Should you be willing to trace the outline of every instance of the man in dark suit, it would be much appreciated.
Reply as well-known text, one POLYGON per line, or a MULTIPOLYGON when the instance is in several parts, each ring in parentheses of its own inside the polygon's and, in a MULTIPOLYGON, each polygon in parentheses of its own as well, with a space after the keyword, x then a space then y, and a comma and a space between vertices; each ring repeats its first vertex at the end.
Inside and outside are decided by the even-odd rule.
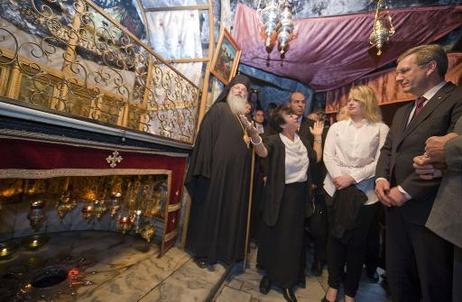
POLYGON ((461 200, 462 192, 462 118, 459 118, 453 132, 441 137, 430 137, 426 143, 425 154, 414 158, 414 165, 416 172, 422 179, 431 180, 435 178, 442 177, 441 184, 433 206, 425 226, 441 237, 453 244, 454 250, 453 289, 453 302, 458 302, 462 301, 462 268, 462 204, 461 200))
POLYGON ((376 192, 380 200, 387 208, 386 214, 387 234, 386 255, 387 275, 394 302, 406 302, 421 301, 428 302, 451 301, 452 267, 452 250, 450 244, 426 228, 425 225, 440 184, 440 179, 422 180, 415 172, 413 165, 413 158, 424 153, 425 143, 430 136, 442 136, 452 131, 457 120, 462 113, 462 89, 443 80, 448 66, 447 56, 442 48, 436 45, 423 45, 407 51, 398 58, 396 72, 396 80, 403 90, 414 95, 418 100, 401 108, 395 113, 389 134, 382 149, 376 170, 376 192))
POLYGON ((298 119, 300 126, 298 133, 300 137, 306 137, 311 144, 313 144, 313 137, 308 128, 313 126, 315 122, 309 119, 304 116, 306 104, 306 100, 305 96, 302 92, 296 91, 291 94, 289 98, 288 105, 292 110, 298 117, 298 119))
MULTIPOLYGON (((287 104, 298 118, 298 123, 299 121, 300 127, 298 133, 300 137, 308 137, 310 144, 313 144, 313 137, 310 132, 309 127, 314 127, 314 122, 304 116, 306 104, 306 99, 304 94, 299 91, 295 91, 290 94, 287 104)), ((270 135, 277 134, 276 130, 272 129, 271 124, 268 124, 268 126, 265 130, 265 136, 270 135)))

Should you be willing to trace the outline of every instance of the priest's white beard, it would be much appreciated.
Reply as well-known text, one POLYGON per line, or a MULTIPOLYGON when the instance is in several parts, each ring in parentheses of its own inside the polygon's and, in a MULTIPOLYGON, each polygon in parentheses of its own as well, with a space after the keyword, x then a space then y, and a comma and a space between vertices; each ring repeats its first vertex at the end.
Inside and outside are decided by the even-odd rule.
POLYGON ((228 94, 227 98, 227 102, 229 105, 232 112, 232 113, 237 114, 245 114, 246 110, 246 106, 247 102, 246 98, 240 97, 241 96, 236 96, 229 94, 228 94))

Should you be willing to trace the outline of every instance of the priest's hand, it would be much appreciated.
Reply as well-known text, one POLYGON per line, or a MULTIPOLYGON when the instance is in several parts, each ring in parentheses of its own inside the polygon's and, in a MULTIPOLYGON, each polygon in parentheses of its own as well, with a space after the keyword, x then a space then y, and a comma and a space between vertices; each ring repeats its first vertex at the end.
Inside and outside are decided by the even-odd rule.
POLYGON ((251 137, 255 137, 259 136, 258 130, 256 128, 247 118, 245 115, 241 114, 240 113, 239 118, 243 126, 247 131, 250 136, 251 137))

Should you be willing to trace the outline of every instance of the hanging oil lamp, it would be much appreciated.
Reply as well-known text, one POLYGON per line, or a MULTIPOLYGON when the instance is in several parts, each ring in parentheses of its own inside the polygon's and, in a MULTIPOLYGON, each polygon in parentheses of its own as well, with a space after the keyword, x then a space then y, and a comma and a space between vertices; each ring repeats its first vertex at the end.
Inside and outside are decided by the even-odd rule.
POLYGON ((110 201, 111 199, 110 214, 113 219, 116 216, 120 209, 120 199, 122 195, 120 192, 112 192, 110 201))
POLYGON ((94 208, 93 205, 84 205, 81 211, 82 215, 83 218, 88 221, 91 220, 94 212, 94 208))
POLYGON ((148 243, 150 243, 151 239, 154 235, 156 231, 156 229, 153 225, 149 224, 147 224, 143 226, 140 231, 141 237, 148 243))
POLYGON ((122 216, 118 219, 117 223, 119 231, 120 231, 123 233, 121 234, 125 234, 131 229, 133 222, 130 217, 131 216, 122 216))
POLYGON ((105 213, 106 213, 108 209, 105 204, 104 200, 96 200, 94 203, 94 212, 97 219, 101 219, 102 215, 103 217, 105 213))
POLYGON ((41 200, 37 200, 32 202, 31 201, 30 211, 27 217, 29 219, 32 229, 36 232, 38 232, 43 225, 46 220, 46 217, 44 209, 45 205, 45 202, 41 200))
POLYGON ((378 56, 382 54, 382 50, 385 45, 395 33, 395 29, 392 23, 391 15, 381 9, 387 10, 388 8, 385 3, 385 0, 377 0, 377 5, 373 24, 373 28, 369 38, 369 41, 371 45, 377 48, 377 54, 378 56))
POLYGON ((261 6, 262 0, 260 0, 257 6, 257 12, 260 22, 260 33, 263 37, 265 41, 265 46, 268 52, 271 52, 275 42, 277 39, 278 45, 278 49, 282 57, 287 51, 289 42, 295 37, 294 30, 293 16, 292 11, 293 1, 289 0, 263 0, 264 6, 262 9, 261 6))
POLYGON ((71 195, 69 191, 65 191, 60 197, 56 205, 56 209, 62 223, 66 215, 75 208, 77 204, 75 200, 71 199, 71 195))
POLYGON ((140 231, 140 226, 142 218, 142 211, 139 209, 135 211, 131 218, 133 222, 135 229, 135 233, 139 233, 140 231))
POLYGON ((291 41, 294 37, 293 33, 294 29, 294 24, 292 18, 292 11, 289 5, 288 1, 285 1, 283 5, 283 9, 281 13, 280 20, 280 26, 278 32, 278 48, 280 52, 281 56, 284 55, 287 50, 290 39, 291 41))
POLYGON ((278 0, 271 0, 266 2, 266 6, 262 9, 257 9, 257 14, 261 20, 262 26, 262 34, 265 40, 265 46, 268 50, 272 48, 277 35, 277 31, 279 24, 279 7, 278 0))

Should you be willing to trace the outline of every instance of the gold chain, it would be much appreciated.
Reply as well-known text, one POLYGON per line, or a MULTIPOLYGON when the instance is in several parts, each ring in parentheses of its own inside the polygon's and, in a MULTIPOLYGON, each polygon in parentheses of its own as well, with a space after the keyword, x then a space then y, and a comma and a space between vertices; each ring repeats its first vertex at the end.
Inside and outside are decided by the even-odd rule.
POLYGON ((237 114, 235 114, 236 117, 243 131, 243 140, 247 146, 247 148, 250 148, 250 141, 251 141, 250 137, 247 132, 247 131, 242 123, 242 122, 237 114))

